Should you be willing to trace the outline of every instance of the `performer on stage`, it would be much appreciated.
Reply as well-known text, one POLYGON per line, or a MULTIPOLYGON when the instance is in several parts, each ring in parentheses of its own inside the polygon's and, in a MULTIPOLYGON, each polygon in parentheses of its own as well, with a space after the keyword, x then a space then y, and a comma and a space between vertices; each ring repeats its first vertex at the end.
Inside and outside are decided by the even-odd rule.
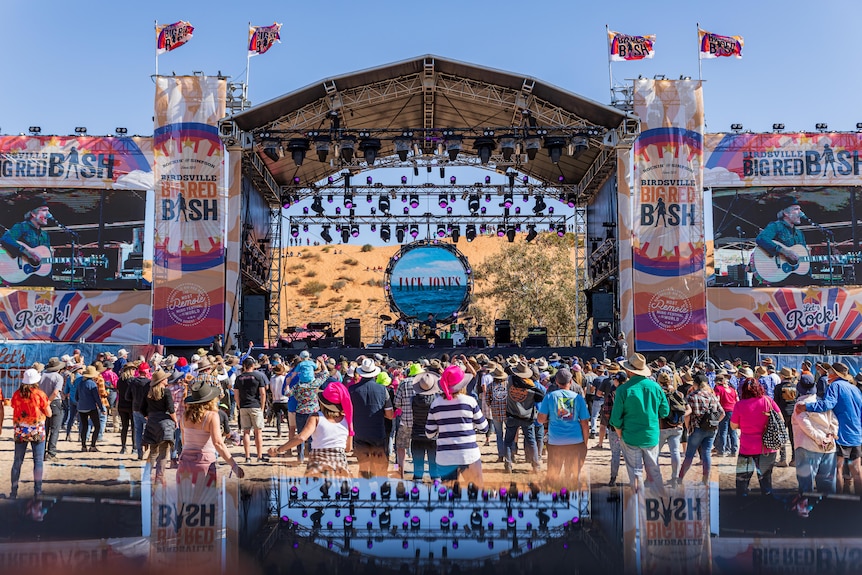
POLYGON ((6 231, 0 239, 0 243, 12 257, 26 257, 35 268, 41 264, 41 258, 35 248, 42 247, 50 248, 50 239, 48 233, 42 229, 48 225, 49 209, 46 200, 38 199, 24 215, 24 220, 14 225, 6 231))
POLYGON ((765 250, 771 256, 780 256, 786 259, 791 264, 797 264, 798 257, 793 251, 786 249, 796 245, 806 246, 806 241, 803 232, 795 227, 801 224, 802 210, 796 199, 791 196, 786 196, 780 200, 782 208, 778 211, 776 220, 768 224, 758 235, 756 239, 757 245, 765 250), (780 242, 783 246, 777 244, 776 241, 780 242))

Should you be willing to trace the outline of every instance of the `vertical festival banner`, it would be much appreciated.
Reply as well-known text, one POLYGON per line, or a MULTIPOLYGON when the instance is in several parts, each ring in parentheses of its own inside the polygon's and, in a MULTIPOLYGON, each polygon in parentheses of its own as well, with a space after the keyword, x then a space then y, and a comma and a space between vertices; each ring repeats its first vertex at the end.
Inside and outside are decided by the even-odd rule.
POLYGON ((634 284, 635 342, 637 351, 654 351, 688 349, 706 349, 707 345, 703 195, 703 107, 701 82, 690 80, 673 81, 640 79, 634 81, 634 109, 641 121, 641 133, 635 141, 632 210, 634 284))
POLYGON ((226 112, 226 80, 215 77, 195 76, 156 77, 154 150, 155 212, 153 341, 165 344, 201 344, 209 342, 214 334, 223 332, 225 267, 224 226, 226 197, 224 183, 224 149, 218 134, 217 124, 226 112))
POLYGON ((616 150, 617 162, 617 213, 619 276, 619 306, 620 312, 619 329, 626 337, 629 349, 634 350, 633 270, 632 265, 632 230, 631 195, 632 189, 631 180, 632 150, 628 147, 621 147, 616 150))

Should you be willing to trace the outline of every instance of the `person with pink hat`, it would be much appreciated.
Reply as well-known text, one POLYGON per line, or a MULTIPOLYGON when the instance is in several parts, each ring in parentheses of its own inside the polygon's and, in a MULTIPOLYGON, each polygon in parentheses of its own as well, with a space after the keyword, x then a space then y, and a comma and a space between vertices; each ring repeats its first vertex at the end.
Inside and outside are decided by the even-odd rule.
POLYGON ((472 482, 481 489, 483 483, 481 453, 476 438, 476 433, 485 433, 489 425, 475 398, 466 393, 467 386, 473 378, 472 374, 467 374, 459 365, 449 365, 441 374, 439 385, 442 392, 431 404, 425 428, 426 436, 437 441, 436 463, 439 476, 444 480, 456 480, 460 474, 463 482, 472 482))
POLYGON ((273 458, 311 439, 311 446, 305 476, 310 477, 329 476, 350 477, 346 454, 353 450, 353 407, 350 394, 345 386, 339 382, 330 382, 324 390, 318 393, 319 411, 309 417, 304 427, 298 434, 282 445, 268 449, 268 455, 273 458))

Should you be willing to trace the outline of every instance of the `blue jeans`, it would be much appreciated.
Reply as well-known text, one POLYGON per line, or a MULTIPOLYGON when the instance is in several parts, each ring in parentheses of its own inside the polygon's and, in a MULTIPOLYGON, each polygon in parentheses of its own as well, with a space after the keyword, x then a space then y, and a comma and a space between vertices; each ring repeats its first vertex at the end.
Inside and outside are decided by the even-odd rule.
POLYGON ((772 478, 776 457, 776 452, 755 455, 738 455, 736 470, 736 496, 747 496, 749 492, 749 484, 752 475, 756 472, 759 480, 762 495, 772 495, 773 490, 772 483, 772 478))
POLYGON ((178 459, 178 458, 181 453, 183 448, 182 441, 182 434, 181 429, 179 425, 177 425, 175 432, 173 448, 172 448, 170 456, 172 460, 178 459))
MULTIPOLYGON (((66 414, 67 419, 66 422, 66 432, 67 438, 70 436, 71 430, 74 423, 78 420, 77 413, 77 403, 69 402, 69 408, 66 414)), ((80 434, 80 428, 79 431, 80 434)))
POLYGON ((506 455, 504 426, 504 422, 500 419, 494 419, 489 422, 493 427, 495 433, 498 457, 505 459, 506 455))
POLYGON ((795 449, 796 472, 799 492, 812 492, 815 484, 818 493, 836 493, 836 453, 822 453, 810 451, 800 447, 795 449))
POLYGON ((716 430, 705 430, 697 427, 689 436, 684 460, 679 475, 679 479, 681 482, 692 463, 695 453, 699 453, 702 461, 703 479, 708 480, 711 469, 711 452, 716 434, 716 430))
POLYGON ((137 411, 133 411, 133 447, 137 450, 138 458, 143 459, 143 453, 142 438, 143 432, 146 422, 146 417, 141 413, 137 411))
POLYGON ((730 420, 732 415, 732 411, 726 411, 725 416, 719 424, 715 440, 715 445, 719 454, 730 454, 737 453, 739 448, 737 431, 730 428, 730 420))
POLYGON ((440 478, 436 461, 436 440, 411 439, 411 450, 413 459, 414 481, 422 481, 425 471, 425 461, 427 456, 429 474, 432 480, 440 478))
POLYGON ((659 453, 666 442, 669 449, 671 460, 671 467, 672 473, 670 482, 675 483, 679 474, 680 466, 682 457, 681 454, 681 441, 683 429, 682 426, 674 428, 660 429, 659 453))
POLYGON ((524 419, 512 417, 507 417, 505 435, 506 463, 508 467, 514 464, 514 459, 512 453, 516 434, 519 428, 522 431, 527 451, 527 457, 534 468, 539 466, 537 446, 534 431, 534 427, 532 419, 524 419))
POLYGON ((45 447, 45 440, 38 442, 14 442, 14 459, 11 472, 11 495, 17 496, 20 474, 27 447, 29 445, 33 453, 34 465, 34 489, 36 494, 40 494, 42 490, 42 483, 45 447))
POLYGON ((607 434, 611 455, 611 462, 610 475, 612 480, 615 481, 618 473, 622 456, 622 447, 620 438, 617 431, 609 426, 607 428, 607 434))
POLYGON ((635 488, 635 478, 638 478, 639 482, 650 484, 658 488, 662 488, 663 483, 660 468, 658 462, 658 445, 650 447, 638 447, 626 444, 621 438, 620 443, 631 485, 635 488))
POLYGON ((100 425, 100 429, 98 437, 98 441, 102 441, 107 422, 107 407, 106 410, 101 412, 99 416, 100 425))
MULTIPOLYGON (((311 414, 303 414, 296 412, 296 425, 297 433, 301 432, 304 428, 311 414)), ((300 444, 297 448, 298 461, 303 463, 306 450, 306 443, 308 444, 308 450, 311 446, 310 438, 308 441, 300 444)))
POLYGON ((590 433, 598 433, 597 421, 602 409, 604 402, 604 397, 595 397, 592 402, 590 409, 590 433))

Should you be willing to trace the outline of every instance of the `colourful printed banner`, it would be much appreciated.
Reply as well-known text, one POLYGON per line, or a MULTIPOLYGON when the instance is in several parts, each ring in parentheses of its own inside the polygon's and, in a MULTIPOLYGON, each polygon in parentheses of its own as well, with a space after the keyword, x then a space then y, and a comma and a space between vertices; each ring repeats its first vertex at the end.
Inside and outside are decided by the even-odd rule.
POLYGON ((154 168, 156 185, 155 220, 153 336, 155 342, 165 344, 199 344, 209 342, 215 334, 223 332, 225 271, 224 224, 226 197, 224 186, 224 148, 218 135, 217 122, 225 115, 226 81, 216 77, 194 76, 160 77, 156 79, 154 154, 154 168))
MULTIPOLYGON (((150 550, 150 541, 144 537, 126 537, 128 538, 88 539, 69 541, 46 540, 34 542, 17 541, 13 543, 0 544, 0 573, 43 573, 55 571, 60 565, 65 572, 74 573, 84 571, 94 573, 119 573, 139 570, 148 557, 150 550)), ((35 522, 43 521, 53 505, 53 501, 43 500, 37 508, 32 505, 28 505, 28 513, 9 513, 4 515, 4 523, 15 530, 24 530, 35 522)))
POLYGON ((249 37, 248 50, 249 56, 255 56, 259 54, 263 54, 269 50, 276 42, 280 42, 280 30, 283 24, 275 23, 270 26, 249 26, 249 37))
POLYGON ((48 341, 55 342, 148 343, 150 327, 150 292, 146 291, 69 291, 0 289, 0 336, 9 340, 48 341))
POLYGON ((708 59, 722 57, 731 57, 742 58, 742 51, 744 44, 744 39, 740 36, 725 36, 714 34, 700 29, 698 30, 699 40, 699 54, 701 59, 708 59))
POLYGON ((156 25, 157 54, 162 54, 173 50, 180 47, 188 42, 192 37, 194 29, 192 25, 186 21, 180 21, 172 24, 156 25))
POLYGON ((709 187, 769 186, 789 185, 794 186, 862 185, 862 133, 728 133, 710 134, 705 137, 705 161, 704 184, 709 187))
POLYGON ((805 288, 711 288, 707 290, 710 340, 719 342, 760 341, 847 340, 862 340, 862 288, 824 287, 813 286, 805 288))
POLYGON ((153 188, 152 165, 152 139, 139 137, 1 136, 0 141, 0 187, 48 187, 149 190, 153 188))
POLYGON ((654 55, 656 35, 632 36, 608 30, 609 52, 611 61, 628 61, 646 59, 651 59, 654 55))
POLYGON ((735 575, 755 573, 762 575, 782 575, 794 573, 852 573, 858 570, 862 556, 862 540, 850 537, 840 538, 836 537, 820 538, 807 537, 801 538, 758 537, 748 538, 737 538, 719 537, 712 541, 713 575, 735 575))
POLYGON ((634 308, 637 352, 682 349, 706 349, 707 342, 704 264, 704 219, 702 185, 703 104, 701 83, 697 81, 642 80, 635 80, 634 100, 635 112, 642 122, 642 131, 634 146, 632 230, 634 308))

